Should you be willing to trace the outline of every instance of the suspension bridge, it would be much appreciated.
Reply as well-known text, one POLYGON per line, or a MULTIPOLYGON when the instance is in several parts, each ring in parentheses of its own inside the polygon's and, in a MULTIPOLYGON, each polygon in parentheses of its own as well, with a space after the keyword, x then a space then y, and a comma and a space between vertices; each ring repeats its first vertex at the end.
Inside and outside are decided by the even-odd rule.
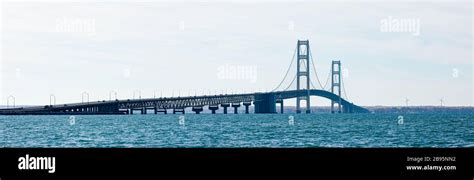
POLYGON ((86 102, 65 104, 37 106, 21 107, 8 107, 4 109, 0 109, 0 115, 61 115, 66 114, 70 115, 105 114, 133 114, 138 111, 142 114, 146 114, 151 110, 156 114, 160 113, 167 114, 169 110, 172 114, 181 113, 185 113, 185 108, 191 108, 196 114, 200 114, 207 107, 214 115, 220 107, 226 115, 229 108, 233 108, 233 113, 237 114, 238 110, 241 106, 245 106, 245 113, 249 114, 249 107, 253 105, 254 113, 277 113, 277 104, 280 104, 280 113, 284 113, 284 99, 296 98, 296 113, 311 113, 311 96, 317 96, 326 98, 331 101, 331 113, 368 113, 369 111, 348 101, 341 74, 341 61, 332 61, 330 72, 324 86, 322 84, 318 77, 308 40, 298 40, 291 62, 284 76, 278 86, 271 91, 267 92, 260 92, 236 94, 226 94, 178 97, 166 97, 139 99, 114 100, 91 102, 86 102), (294 63, 296 66, 296 73, 292 79, 287 78, 294 63), (312 81, 310 70, 314 71, 314 75, 319 86, 315 86, 312 81), (291 81, 288 86, 283 86, 284 82, 291 80, 291 81), (302 101, 306 103, 304 111, 301 105, 302 101), (296 89, 290 89, 295 83, 296 79, 296 89))

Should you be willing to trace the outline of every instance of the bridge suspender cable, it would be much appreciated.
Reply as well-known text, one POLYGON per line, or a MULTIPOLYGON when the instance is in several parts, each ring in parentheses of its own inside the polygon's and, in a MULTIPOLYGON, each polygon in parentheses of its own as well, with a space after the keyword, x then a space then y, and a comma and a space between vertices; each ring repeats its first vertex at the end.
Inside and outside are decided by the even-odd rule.
POLYGON ((293 79, 289 85, 288 84, 287 88, 286 88, 282 91, 285 91, 289 89, 292 85, 296 79, 296 74, 293 79))
POLYGON ((313 89, 317 89, 314 85, 311 79, 310 82, 310 83, 313 89))
POLYGON ((292 60, 285 75, 282 80, 277 87, 272 90, 271 92, 273 92, 277 90, 279 87, 280 89, 280 87, 286 78, 288 74, 291 69, 291 67, 293 63, 295 58, 296 52, 297 47, 295 47, 294 53, 292 59, 292 60))
MULTIPOLYGON (((316 69, 314 65, 314 58, 312 57, 312 53, 308 53, 310 54, 311 61, 310 62, 317 80, 321 90, 326 90, 329 80, 331 76, 331 67, 327 77, 324 87, 319 79, 316 69)), ((292 61, 291 61, 289 66, 283 78, 276 88, 275 88, 270 92, 273 92, 280 88, 286 79, 291 69, 293 62, 294 62, 297 49, 297 46, 294 51, 294 53, 292 57, 292 61)), ((343 79, 341 76, 341 83, 343 94, 345 97, 345 99, 349 100, 345 88, 343 79)), ((296 74, 290 83, 283 91, 285 91, 289 89, 292 85, 297 77, 296 74)), ((310 79, 311 86, 316 89, 316 88, 311 80, 310 79)), ((303 63, 303 66, 306 68, 307 65, 303 63)), ((307 50, 310 51, 310 49, 307 50)))
MULTIPOLYGON (((315 61, 313 57, 312 58, 312 53, 308 53, 310 54, 311 61, 310 62, 312 65, 314 73, 319 84, 322 90, 325 90, 331 76, 331 72, 332 68, 331 66, 329 73, 324 86, 322 86, 321 81, 319 79, 316 69, 314 65, 315 64, 314 61, 315 61)), ((346 100, 349 100, 349 97, 348 97, 346 92, 344 83, 343 78, 342 76, 341 79, 341 84, 344 95, 346 100)), ((311 80, 310 82, 313 88, 315 88, 311 80)), ((310 51, 310 48, 307 50, 310 51)))
MULTIPOLYGON (((314 65, 315 64, 314 61, 315 61, 313 57, 312 58, 312 53, 310 53, 311 61, 313 69, 315 75, 319 85, 322 90, 326 90, 327 85, 329 81, 329 79, 331 75, 331 68, 330 70, 324 86, 322 86, 322 84, 317 73, 316 69, 314 65)), ((312 87, 316 89, 316 88, 310 79, 310 82, 312 86, 312 87)))
MULTIPOLYGON (((320 85, 321 89, 323 89, 323 87, 319 79, 316 69, 314 65, 315 64, 314 62, 314 58, 312 56, 313 53, 308 53, 310 54, 311 61, 310 62, 313 68, 313 70, 319 85, 320 85)), ((308 51, 309 51, 311 52, 310 47, 308 47, 308 51)))
POLYGON ((332 71, 331 67, 332 68, 331 66, 326 80, 325 84, 323 88, 323 90, 326 90, 326 87, 329 81, 329 79, 331 76, 331 69, 332 71))
MULTIPOLYGON (((314 85, 312 81, 312 79, 310 79, 310 83, 312 87, 312 88, 317 89, 314 85)), ((303 61, 302 63, 303 65, 306 70, 306 65, 303 61)))
POLYGON ((347 96, 345 88, 344 82, 343 78, 344 79, 342 75, 341 80, 341 84, 343 92, 344 95, 346 100, 349 101, 349 97, 347 96))

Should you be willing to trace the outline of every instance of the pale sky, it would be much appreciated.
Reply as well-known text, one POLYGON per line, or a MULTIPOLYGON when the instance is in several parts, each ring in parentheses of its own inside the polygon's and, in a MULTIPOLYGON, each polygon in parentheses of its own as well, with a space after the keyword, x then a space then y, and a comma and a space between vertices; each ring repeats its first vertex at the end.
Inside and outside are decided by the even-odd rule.
MULTIPOLYGON (((345 71, 344 82, 349 100, 359 105, 405 105, 405 98, 409 98, 409 105, 439 105, 441 97, 445 106, 473 106, 473 5, 471 1, 445 2, 381 2, 367 1, 354 3, 322 1, 315 2, 267 1, 251 3, 205 1, 193 2, 120 2, 111 0, 105 2, 69 3, 43 2, 39 3, 23 2, 18 3, 2 2, 0 81, 1 105, 6 105, 8 95, 15 96, 17 105, 38 105, 49 104, 49 94, 55 94, 58 103, 81 102, 81 92, 89 92, 91 101, 109 99, 109 91, 116 91, 119 99, 131 99, 139 89, 143 98, 157 96, 186 95, 215 93, 271 90, 281 81, 291 61, 297 39, 309 40, 319 77, 324 85, 329 71, 331 60, 340 60, 345 71), (382 21, 390 19, 394 20, 419 20, 419 36, 409 30, 405 32, 381 32, 382 21), (255 83, 248 79, 219 79, 219 67, 256 67, 255 83)), ((329 105, 329 101, 319 98, 314 98, 312 105, 329 105)), ((290 80, 285 82, 285 88, 295 73, 294 64, 289 75, 290 80)), ((293 105, 295 100, 289 100, 286 104, 293 105)))

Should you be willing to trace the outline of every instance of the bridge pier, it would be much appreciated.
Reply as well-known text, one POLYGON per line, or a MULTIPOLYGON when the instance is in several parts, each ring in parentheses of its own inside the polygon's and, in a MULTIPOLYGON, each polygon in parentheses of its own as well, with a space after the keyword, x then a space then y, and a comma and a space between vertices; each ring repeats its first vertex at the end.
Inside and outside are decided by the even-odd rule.
POLYGON ((280 113, 283 114, 284 112, 284 104, 283 99, 277 99, 276 102, 277 103, 281 104, 280 105, 280 113))
POLYGON ((162 113, 167 114, 167 110, 165 109, 160 109, 160 108, 156 106, 152 109, 154 109, 154 114, 158 114, 160 112, 164 112, 162 113))
POLYGON ((182 112, 180 113, 185 114, 185 112, 184 108, 176 108, 178 109, 173 109, 173 114, 176 114, 178 112, 182 112))
MULTIPOLYGON (((336 113, 333 109, 331 112, 332 114, 336 113)), ((340 109, 339 111, 338 109, 337 113, 341 113, 340 109)))
POLYGON ((245 113, 248 114, 249 114, 249 107, 251 104, 251 102, 243 102, 243 104, 245 107, 245 113))
POLYGON ((141 111, 142 114, 147 114, 147 108, 145 107, 143 107, 141 111))
POLYGON ((254 106, 255 104, 255 113, 259 114, 262 113, 276 113, 276 98, 275 94, 271 93, 263 93, 259 94, 256 94, 255 97, 254 106))
POLYGON ((227 108, 231 106, 230 105, 229 103, 225 103, 220 105, 223 107, 223 113, 226 114, 227 114, 227 108))
POLYGON ((238 107, 242 106, 239 104, 241 103, 232 103, 232 107, 234 108, 234 114, 238 114, 238 107))
MULTIPOLYGON (((306 107, 305 113, 308 114, 312 113, 311 112, 311 107, 306 107)), ((297 109, 296 112, 297 113, 299 114, 302 113, 301 109, 297 109)))
POLYGON ((353 113, 353 105, 354 107, 353 103, 349 103, 351 104, 343 104, 342 109, 343 109, 343 113, 353 113))
POLYGON ((70 109, 69 108, 70 114, 118 114, 120 113, 118 103, 114 103, 116 104, 101 104, 94 106, 89 106, 89 107, 82 105, 81 106, 70 109))
POLYGON ((200 114, 201 111, 203 111, 203 107, 201 106, 195 106, 197 107, 192 107, 192 112, 193 110, 196 114, 200 114))
POLYGON ((145 110, 145 114, 149 113, 148 112, 148 110, 153 110, 154 112, 155 108, 153 107, 146 107, 145 110))
POLYGON ((167 114, 167 109, 161 109, 157 108, 155 111, 155 115, 156 114, 160 112, 164 112, 162 113, 167 114))
POLYGON ((214 113, 215 115, 216 111, 217 109, 218 111, 219 107, 218 105, 209 105, 209 110, 211 110, 213 115, 214 113))
POLYGON ((144 109, 143 108, 137 109, 138 108, 134 108, 130 109, 130 114, 133 114, 135 110, 139 110, 141 114, 144 114, 144 109))

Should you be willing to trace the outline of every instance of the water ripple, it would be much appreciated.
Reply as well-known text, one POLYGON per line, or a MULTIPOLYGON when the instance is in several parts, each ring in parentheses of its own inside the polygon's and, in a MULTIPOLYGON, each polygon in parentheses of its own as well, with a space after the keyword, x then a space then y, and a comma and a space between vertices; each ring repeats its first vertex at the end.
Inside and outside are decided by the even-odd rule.
POLYGON ((404 114, 404 124, 398 124, 398 114, 292 114, 294 121, 293 125, 288 122, 288 114, 214 114, 186 114, 184 126, 179 124, 179 115, 86 116, 75 116, 75 124, 70 124, 68 116, 0 116, 0 147, 474 147, 474 115, 468 114, 404 114))

